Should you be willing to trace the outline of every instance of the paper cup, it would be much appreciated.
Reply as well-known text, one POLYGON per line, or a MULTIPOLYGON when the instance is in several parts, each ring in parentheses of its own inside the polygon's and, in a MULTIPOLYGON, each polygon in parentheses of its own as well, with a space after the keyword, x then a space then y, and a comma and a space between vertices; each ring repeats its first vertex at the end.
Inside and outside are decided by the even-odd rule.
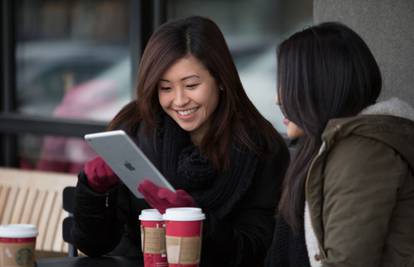
POLYGON ((5 267, 35 267, 35 244, 38 231, 35 225, 25 224, 12 224, 8 225, 0 225, 0 266, 5 267))
POLYGON ((141 242, 142 250, 144 257, 144 267, 167 267, 168 265, 165 244, 165 228, 163 219, 161 214, 155 209, 145 209, 141 211, 139 218, 141 225, 141 242))
POLYGON ((166 212, 163 216, 166 227, 166 242, 168 261, 170 267, 179 267, 183 266, 188 267, 196 267, 199 265, 201 252, 202 230, 202 223, 205 218, 205 216, 200 208, 171 208, 166 210, 166 212))

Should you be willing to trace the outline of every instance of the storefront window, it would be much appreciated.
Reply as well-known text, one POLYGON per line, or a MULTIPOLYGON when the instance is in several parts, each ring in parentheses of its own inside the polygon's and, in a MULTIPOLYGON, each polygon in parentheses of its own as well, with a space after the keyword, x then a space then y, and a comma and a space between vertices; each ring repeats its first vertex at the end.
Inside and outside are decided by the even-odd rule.
MULTIPOLYGON (((17 0, 16 5, 16 83, 17 113, 59 118, 68 118, 108 122, 132 97, 131 64, 138 64, 131 61, 130 49, 131 17, 131 0, 17 0)), ((282 122, 282 114, 275 104, 276 86, 276 47, 279 41, 289 34, 310 24, 312 20, 312 1, 304 0, 277 1, 269 0, 231 0, 227 1, 215 0, 173 0, 164 2, 167 6, 167 20, 196 15, 206 16, 214 20, 220 27, 224 34, 233 56, 246 92, 259 111, 283 134, 286 130, 282 122)), ((94 156, 81 138, 71 138, 55 136, 43 136, 21 135, 18 140, 19 150, 19 161, 22 168, 71 172, 78 172, 84 162, 94 156)))
POLYGON ((75 0, 65 1, 45 0, 41 1, 23 0, 18 3, 17 26, 17 45, 16 52, 17 72, 17 107, 19 112, 23 113, 48 116, 108 121, 131 97, 131 78, 129 48, 129 21, 128 0, 75 0))
MULTIPOLYGON (((16 5, 17 9, 16 20, 17 41, 16 48, 16 85, 17 111, 22 114, 107 122, 131 99, 131 57, 129 51, 130 0, 19 0, 16 5)), ((95 155, 81 138, 73 138, 54 136, 21 135, 18 139, 20 168, 77 173, 85 162, 95 155)))
POLYGON ((25 169, 32 169, 36 170, 58 172, 73 173, 77 173, 82 169, 85 162, 97 156, 97 155, 91 148, 82 138, 55 136, 42 136, 27 134, 19 136, 19 160, 20 168, 25 169))

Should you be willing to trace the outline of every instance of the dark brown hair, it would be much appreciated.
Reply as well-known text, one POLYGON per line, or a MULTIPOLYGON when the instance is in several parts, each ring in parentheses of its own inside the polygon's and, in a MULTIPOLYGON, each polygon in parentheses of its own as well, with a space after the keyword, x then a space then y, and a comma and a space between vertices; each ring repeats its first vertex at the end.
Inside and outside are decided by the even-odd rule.
POLYGON ((132 127, 141 121, 151 130, 157 128, 157 116, 163 112, 158 99, 158 89, 157 84, 166 70, 179 59, 189 55, 194 56, 205 66, 221 88, 219 103, 212 115, 210 127, 201 142, 200 149, 213 163, 219 170, 228 164, 228 154, 230 143, 234 141, 244 145, 249 149, 259 153, 269 148, 270 144, 280 137, 269 122, 262 117, 247 96, 243 88, 234 63, 222 33, 214 22, 206 18, 195 16, 166 23, 159 28, 150 38, 143 54, 139 68, 137 90, 137 100, 130 103, 119 112, 109 125, 110 130, 118 127, 126 122, 128 126, 132 127), (252 139, 252 132, 257 132, 263 145, 259 145, 256 139, 252 139))
POLYGON ((380 70, 374 57, 365 43, 358 34, 343 24, 331 22, 326 22, 296 33, 280 44, 278 50, 278 95, 287 118, 301 128, 304 132, 304 136, 299 139, 296 155, 293 159, 287 172, 279 208, 280 212, 293 229, 298 230, 303 222, 304 188, 305 181, 311 160, 315 157, 322 143, 321 136, 329 119, 350 116, 354 116, 366 107, 374 103, 378 97, 381 90, 382 81, 380 70))

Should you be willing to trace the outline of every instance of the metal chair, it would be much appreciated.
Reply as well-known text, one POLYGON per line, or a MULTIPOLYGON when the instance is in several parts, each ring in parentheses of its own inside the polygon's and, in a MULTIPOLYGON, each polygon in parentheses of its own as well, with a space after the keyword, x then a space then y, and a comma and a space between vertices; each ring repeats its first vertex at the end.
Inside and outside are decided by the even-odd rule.
POLYGON ((74 203, 75 187, 73 186, 68 186, 64 188, 63 193, 63 209, 69 213, 69 216, 64 219, 62 225, 63 240, 68 243, 69 248, 68 249, 68 256, 73 257, 79 256, 78 255, 78 251, 75 245, 74 244, 73 239, 71 233, 72 226, 74 225, 74 219, 73 215, 74 203))

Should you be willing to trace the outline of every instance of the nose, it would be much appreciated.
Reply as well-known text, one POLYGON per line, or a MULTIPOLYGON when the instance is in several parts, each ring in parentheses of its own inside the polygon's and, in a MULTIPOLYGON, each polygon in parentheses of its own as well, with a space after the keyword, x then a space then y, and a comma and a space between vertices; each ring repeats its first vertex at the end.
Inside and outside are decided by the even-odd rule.
POLYGON ((276 94, 274 98, 275 103, 276 105, 280 105, 279 98, 277 94, 276 94))
POLYGON ((182 107, 186 105, 190 100, 190 99, 187 95, 184 89, 180 88, 179 88, 175 91, 174 102, 173 100, 174 105, 178 107, 182 107))

